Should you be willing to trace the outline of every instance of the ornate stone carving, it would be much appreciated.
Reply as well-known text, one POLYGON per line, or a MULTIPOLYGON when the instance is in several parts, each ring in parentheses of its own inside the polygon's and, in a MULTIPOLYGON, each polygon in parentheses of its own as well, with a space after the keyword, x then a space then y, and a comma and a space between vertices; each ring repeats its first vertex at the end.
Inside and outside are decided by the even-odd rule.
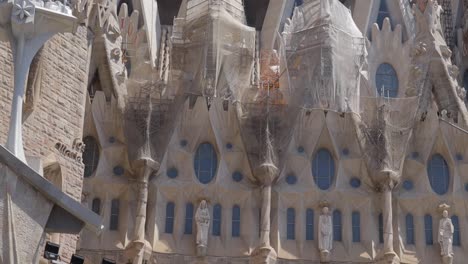
POLYGON ((12 11, 12 20, 19 24, 28 23, 33 22, 34 18, 35 11, 35 7, 31 1, 27 0, 19 0, 14 3, 12 11))
POLYGON ((69 149, 65 144, 61 142, 57 142, 54 147, 64 156, 73 159, 77 162, 81 162, 82 160, 82 153, 84 152, 85 144, 78 138, 74 140, 72 147, 72 149, 69 149))
POLYGON ((206 200, 202 200, 196 212, 195 218, 197 227, 196 243, 197 247, 197 254, 198 256, 202 256, 206 255, 206 251, 208 243, 208 233, 210 222, 210 214, 208 208, 206 200))
POLYGON ((322 209, 322 213, 319 217, 319 225, 318 229, 319 231, 318 238, 320 254, 322 262, 329 262, 330 253, 332 249, 333 231, 332 219, 329 213, 329 209, 326 205, 322 209))
POLYGON ((448 212, 449 206, 445 204, 443 204, 438 207, 442 209, 442 218, 439 222, 438 235, 438 241, 440 245, 441 249, 441 254, 442 260, 444 264, 451 264, 453 261, 453 255, 454 255, 452 247, 454 228, 451 220, 448 216, 448 212))

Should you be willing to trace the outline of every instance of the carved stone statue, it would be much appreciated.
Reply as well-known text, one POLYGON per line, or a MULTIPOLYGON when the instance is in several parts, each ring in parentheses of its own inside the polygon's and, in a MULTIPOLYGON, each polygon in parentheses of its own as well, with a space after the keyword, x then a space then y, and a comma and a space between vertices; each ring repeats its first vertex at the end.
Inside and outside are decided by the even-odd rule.
POLYGON ((325 206, 322 210, 322 214, 319 217, 319 232, 318 236, 319 248, 322 260, 323 261, 327 261, 329 257, 330 252, 332 249, 332 241, 333 237, 332 236, 333 232, 332 219, 329 213, 329 208, 325 206))
POLYGON ((438 240, 439 243, 441 248, 441 254, 444 263, 452 263, 453 256, 452 243, 453 239, 454 227, 451 220, 448 216, 448 211, 444 209, 443 214, 443 218, 439 221, 438 240))
POLYGON ((202 256, 206 255, 206 250, 208 242, 208 234, 210 222, 210 215, 207 204, 205 200, 202 200, 196 212, 195 218, 197 227, 197 234, 196 238, 197 250, 197 255, 202 256))

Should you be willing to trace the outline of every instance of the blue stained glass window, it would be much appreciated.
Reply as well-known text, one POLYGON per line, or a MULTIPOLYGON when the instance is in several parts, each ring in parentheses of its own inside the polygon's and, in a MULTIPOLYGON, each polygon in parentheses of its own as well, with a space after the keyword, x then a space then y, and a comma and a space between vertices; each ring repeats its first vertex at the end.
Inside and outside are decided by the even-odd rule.
POLYGON ((447 164, 444 158, 439 154, 434 154, 428 163, 427 167, 427 171, 431 187, 432 187, 433 191, 440 195, 444 194, 448 191, 449 185, 449 169, 447 164))
POLYGON ((287 239, 290 240, 294 240, 295 238, 295 209, 293 208, 288 208, 287 211, 287 239))
POLYGON ((413 182, 410 180, 405 180, 403 183, 403 187, 405 190, 409 190, 408 191, 413 189, 413 182))
POLYGON ((174 218, 175 204, 172 202, 168 202, 166 206, 166 210, 165 227, 165 233, 173 233, 174 222, 174 218))
POLYGON ((361 240, 360 233, 361 235, 360 220, 360 213, 358 212, 352 212, 352 238, 353 242, 360 242, 361 240))
POLYGON ((432 216, 430 215, 425 215, 424 218, 424 223, 425 237, 426 245, 433 245, 433 229, 432 216))
POLYGON ((453 241, 453 246, 461 246, 460 228, 459 224, 459 220, 458 216, 454 215, 451 218, 453 226, 454 226, 453 241))
POLYGON ((360 179, 354 177, 354 179, 353 177, 350 181, 350 185, 354 188, 359 188, 361 184, 361 183, 360 179))
POLYGON ((381 212, 378 217, 378 229, 379 239, 379 243, 383 243, 384 242, 383 229, 383 216, 381 212))
POLYGON ((217 155, 215 150, 213 146, 209 143, 202 143, 198 148, 195 155, 194 161, 194 165, 195 173, 197 177, 201 183, 206 184, 212 181, 216 174, 217 166, 217 155))
POLYGON ((83 154, 82 153, 82 158, 84 165, 84 177, 89 177, 93 174, 97 167, 99 160, 99 148, 97 142, 94 137, 90 136, 88 136, 83 139, 83 143, 85 144, 85 148, 83 154))
POLYGON ((238 205, 234 205, 232 209, 232 237, 239 237, 240 235, 240 208, 238 205))
POLYGON ((193 230, 193 219, 194 207, 192 203, 188 203, 186 204, 185 219, 184 234, 192 234, 193 230))
POLYGON ((338 210, 334 210, 333 213, 333 220, 332 218, 333 226, 333 237, 334 241, 342 241, 342 216, 340 211, 338 210))
POLYGON ((297 180, 297 178, 294 174, 290 174, 286 176, 286 181, 289 185, 293 185, 296 184, 297 180))
POLYGON ((411 214, 407 214, 406 217, 406 244, 410 245, 414 245, 415 241, 414 236, 414 224, 413 217, 411 214))
POLYGON ((110 224, 109 229, 112 230, 118 230, 119 224, 119 217, 120 207, 120 203, 119 199, 113 199, 111 202, 111 207, 110 224))
POLYGON ((100 213, 101 204, 101 200, 98 198, 94 198, 92 202, 92 211, 99 215, 100 213))
POLYGON ((221 223, 222 219, 221 216, 222 212, 222 208, 220 204, 216 204, 213 208, 213 220, 212 235, 215 236, 220 236, 221 234, 221 223))
POLYGON ((387 6, 386 0, 381 0, 380 3, 379 10, 378 14, 377 21, 376 21, 379 26, 380 29, 382 29, 384 19, 387 17, 391 18, 390 17, 390 13, 387 6))
POLYGON ((306 240, 313 240, 314 234, 314 211, 310 208, 306 210, 306 240))
POLYGON ((178 170, 176 168, 172 167, 173 168, 169 168, 166 173, 169 178, 173 179, 177 177, 178 175, 178 170))
POLYGON ((232 179, 236 182, 238 182, 242 181, 243 177, 243 174, 240 172, 239 171, 235 171, 232 175, 232 179))
POLYGON ((325 149, 319 149, 314 158, 312 164, 312 172, 314 180, 318 187, 323 190, 326 190, 330 188, 332 183, 335 172, 335 166, 333 157, 329 151, 325 149))
POLYGON ((399 83, 397 75, 395 70, 391 65, 387 63, 382 63, 378 68, 376 74, 376 87, 377 91, 380 96, 393 98, 397 97, 398 93, 399 83))

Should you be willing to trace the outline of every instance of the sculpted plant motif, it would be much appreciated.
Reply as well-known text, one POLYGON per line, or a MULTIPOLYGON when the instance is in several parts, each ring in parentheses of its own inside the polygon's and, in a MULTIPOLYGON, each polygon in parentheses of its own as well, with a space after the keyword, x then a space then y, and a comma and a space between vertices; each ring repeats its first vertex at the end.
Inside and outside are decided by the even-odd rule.
POLYGON ((28 22, 28 18, 32 17, 34 15, 34 11, 35 7, 34 6, 30 1, 26 0, 21 0, 23 1, 18 1, 14 4, 12 13, 13 15, 19 23, 24 23, 28 22))

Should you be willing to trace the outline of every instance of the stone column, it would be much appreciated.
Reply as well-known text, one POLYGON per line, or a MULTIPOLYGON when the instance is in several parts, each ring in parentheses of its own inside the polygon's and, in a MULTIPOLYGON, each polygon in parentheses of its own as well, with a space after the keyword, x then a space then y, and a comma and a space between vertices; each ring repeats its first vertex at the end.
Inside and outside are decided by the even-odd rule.
POLYGON ((383 226, 384 248, 384 252, 383 259, 382 263, 396 264, 401 262, 394 250, 393 243, 393 218, 392 209, 393 211, 392 202, 392 191, 396 184, 395 180, 390 176, 389 176, 381 182, 379 187, 381 192, 382 198, 382 207, 383 211, 382 215, 383 219, 383 226))
POLYGON ((143 158, 132 163, 132 167, 134 168, 137 173, 137 179, 136 183, 137 191, 137 202, 135 222, 134 235, 134 239, 130 244, 128 249, 134 252, 133 264, 142 264, 144 260, 145 249, 151 250, 151 245, 145 239, 145 228, 147 212, 148 192, 148 184, 150 176, 154 173, 159 169, 159 164, 155 161, 148 158, 143 158))
POLYGON ((270 247, 270 237, 271 221, 270 217, 271 209, 271 185, 267 185, 262 187, 262 198, 261 219, 261 226, 260 224, 261 231, 260 235, 261 247, 270 247))

